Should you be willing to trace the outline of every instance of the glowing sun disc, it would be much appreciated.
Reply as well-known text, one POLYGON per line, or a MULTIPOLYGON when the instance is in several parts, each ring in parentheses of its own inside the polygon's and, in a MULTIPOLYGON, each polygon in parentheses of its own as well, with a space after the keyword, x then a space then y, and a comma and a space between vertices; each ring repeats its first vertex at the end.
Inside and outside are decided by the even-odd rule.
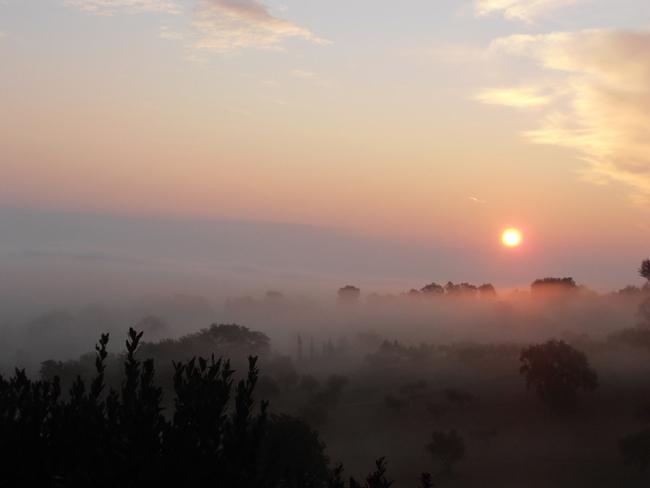
POLYGON ((504 230, 501 236, 501 240, 503 244, 507 247, 513 248, 519 246, 522 241, 522 236, 521 232, 517 229, 513 228, 509 228, 504 230))

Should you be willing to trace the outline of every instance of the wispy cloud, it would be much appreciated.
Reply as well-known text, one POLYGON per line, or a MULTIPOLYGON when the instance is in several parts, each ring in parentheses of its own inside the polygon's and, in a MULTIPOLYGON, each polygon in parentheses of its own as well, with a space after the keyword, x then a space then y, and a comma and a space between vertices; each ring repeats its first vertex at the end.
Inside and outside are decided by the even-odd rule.
POLYGON ((290 73, 293 77, 297 78, 310 80, 317 79, 317 77, 316 73, 300 69, 293 69, 290 73))
POLYGON ((159 36, 161 39, 172 40, 181 40, 185 37, 183 33, 174 30, 167 26, 161 26, 159 32, 159 36))
POLYGON ((551 96, 545 94, 540 87, 529 86, 527 87, 522 87, 495 89, 487 89, 478 93, 475 98, 483 103, 501 105, 517 108, 521 108, 540 107, 548 105, 552 100, 551 96))
POLYGON ((175 0, 63 0, 66 6, 78 8, 86 12, 98 15, 113 15, 123 13, 133 14, 147 12, 157 12, 175 14, 179 13, 181 9, 175 0))
POLYGON ((245 48, 268 49, 280 49, 284 41, 294 38, 318 44, 326 44, 330 42, 318 37, 309 30, 290 21, 284 20, 273 16, 265 6, 257 0, 200 0, 195 15, 193 25, 200 37, 194 44, 195 48, 224 53, 233 53, 245 48))
POLYGON ((507 19, 527 22, 531 22, 538 18, 543 16, 554 10, 577 3, 581 0, 477 0, 475 6, 475 13, 480 16, 492 14, 500 14, 507 19))
POLYGON ((650 32, 630 32, 603 30, 586 30, 572 33, 563 32, 534 36, 520 35, 499 39, 492 44, 492 51, 517 57, 525 57, 536 61, 547 74, 554 76, 556 80, 555 95, 545 104, 537 127, 523 133, 531 142, 557 145, 575 149, 587 164, 585 174, 590 180, 601 183, 613 180, 625 183, 635 188, 637 197, 650 198, 650 55, 650 32))

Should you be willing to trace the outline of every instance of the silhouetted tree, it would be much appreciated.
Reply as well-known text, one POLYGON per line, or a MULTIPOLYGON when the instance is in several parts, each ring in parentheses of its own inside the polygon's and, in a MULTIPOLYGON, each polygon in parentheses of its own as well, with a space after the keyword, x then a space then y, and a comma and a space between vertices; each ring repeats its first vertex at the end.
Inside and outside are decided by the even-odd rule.
POLYGON ((431 442, 427 444, 426 449, 431 455, 441 466, 441 473, 446 474, 451 473, 453 466, 459 462, 465 455, 465 445, 463 440, 456 430, 451 430, 447 432, 439 431, 433 431, 431 442))
POLYGON ((397 341, 390 341, 386 340, 381 343, 376 353, 366 355, 366 361, 374 366, 380 367, 384 367, 407 361, 417 363, 430 359, 435 352, 435 346, 422 343, 417 347, 403 345, 397 341))
POLYGON ((433 482, 432 477, 430 473, 422 473, 421 477, 420 478, 420 488, 432 488, 435 486, 433 482))
MULTIPOLYGON (((438 296, 443 295, 445 290, 444 287, 434 282, 426 285, 421 288, 420 292, 429 296, 438 296)), ((416 291, 415 289, 411 291, 416 291)))
POLYGON ((0 377, 0 457, 4 465, 0 473, 0 486, 88 486, 107 487, 130 486, 184 486, 207 481, 225 486, 260 487, 259 445, 264 431, 266 404, 262 403, 259 413, 255 414, 252 395, 257 379, 256 358, 250 357, 248 376, 237 383, 233 396, 233 372, 227 362, 201 359, 174 364, 174 413, 169 419, 162 416, 162 390, 153 384, 154 364, 152 360, 138 361, 136 354, 143 334, 130 329, 126 343, 121 388, 105 391, 104 378, 106 367, 108 336, 103 334, 97 347, 96 374, 88 387, 79 375, 74 382, 66 399, 62 399, 59 379, 32 381, 19 369, 9 381, 0 377))
POLYGON ((453 388, 446 388, 444 391, 444 395, 449 402, 456 407, 462 409, 466 408, 468 405, 474 401, 474 396, 467 392, 453 388))
POLYGON ((302 390, 307 392, 311 394, 319 387, 320 383, 314 376, 310 375, 303 375, 300 380, 299 387, 302 390))
MULTIPOLYGON (((383 458, 377 461, 375 470, 362 485, 351 478, 347 484, 342 479, 342 466, 329 471, 323 445, 316 431, 300 420, 286 415, 267 416, 267 402, 256 404, 253 395, 258 382, 257 357, 249 357, 248 371, 238 381, 228 360, 196 358, 173 363, 173 401, 169 412, 163 416, 163 392, 154 382, 154 362, 150 358, 140 362, 137 356, 141 346, 142 333, 129 329, 125 354, 121 357, 122 375, 119 389, 108 389, 105 383, 108 335, 102 335, 96 349, 94 378, 88 384, 78 375, 66 397, 62 397, 59 378, 33 381, 20 369, 10 379, 0 378, 0 486, 83 487, 115 488, 142 486, 216 486, 246 488, 388 488, 393 484, 386 476, 386 464, 383 458)), ((348 379, 333 375, 314 397, 315 404, 331 406, 335 404, 348 379)), ((430 475, 422 475, 422 487, 432 487, 430 475)))
POLYGON ((630 285, 628 285, 621 289, 616 293, 619 295, 626 296, 631 296, 629 297, 641 295, 640 294, 642 293, 642 289, 636 286, 630 285))
POLYGON ((384 401, 384 405, 395 414, 399 414, 406 406, 406 402, 402 399, 391 394, 385 396, 384 401))
POLYGON ((478 429, 474 430, 469 433, 470 437, 479 441, 488 442, 492 440, 498 436, 498 432, 496 428, 491 428, 485 429, 478 429))
POLYGON ((338 290, 337 294, 338 302, 345 305, 353 305, 359 303, 359 298, 361 298, 361 290, 355 286, 350 285, 346 285, 338 290))
POLYGON ((376 468, 375 472, 371 473, 366 479, 366 488, 390 488, 394 482, 386 478, 386 464, 385 458, 381 457, 376 462, 376 468))
POLYGON ((325 486, 330 477, 330 472, 328 466, 329 461, 325 453, 325 445, 321 441, 317 432, 304 422, 296 418, 286 415, 275 415, 270 418, 267 427, 267 431, 262 445, 264 454, 263 465, 267 470, 265 476, 269 485, 276 486, 302 488, 320 488, 325 486))
POLYGON ((359 302, 361 292, 359 288, 352 285, 346 285, 338 290, 337 295, 339 303, 344 304, 355 304, 359 302))
MULTIPOLYGON (((271 357, 270 340, 265 334, 234 324, 213 324, 209 328, 174 339, 165 339, 158 342, 139 342, 139 354, 156 361, 156 381, 166 394, 173 394, 173 361, 182 358, 219 356, 229 358, 234 368, 242 369, 247 367, 248 357, 252 355, 264 359, 266 372, 275 379, 284 372, 282 361, 271 357)), ((94 353, 83 354, 77 361, 45 361, 41 366, 41 379, 51 381, 56 375, 60 378, 62 389, 68 390, 78 375, 87 381, 94 375, 94 353)), ((106 359, 105 383, 115 389, 119 388, 122 376, 122 364, 125 359, 125 354, 109 354, 106 359)))
POLYGON ((488 283, 487 284, 483 284, 478 287, 478 291, 481 298, 494 298, 498 295, 495 288, 492 284, 488 283))
POLYGON ((258 381, 257 388, 258 393, 264 398, 272 398, 278 396, 282 394, 282 389, 277 381, 273 378, 265 374, 260 377, 258 381))
POLYGON ((535 280, 531 285, 531 292, 536 295, 543 295, 565 293, 577 289, 577 286, 573 278, 569 277, 559 278, 549 277, 535 280))
POLYGON ((265 298, 269 301, 275 301, 275 302, 279 301, 283 301, 285 298, 283 294, 283 293, 274 290, 270 290, 266 292, 265 298))
POLYGON ((426 406, 427 412, 431 415, 434 420, 438 420, 448 412, 448 408, 446 406, 436 403, 428 402, 426 406))
POLYGON ((635 467, 644 473, 650 465, 650 429, 645 429, 640 432, 629 435, 620 440, 619 445, 620 450, 625 462, 635 467))
MULTIPOLYGON (((366 478, 365 483, 359 483, 353 477, 346 483, 343 478, 343 466, 339 464, 332 472, 332 475, 327 485, 328 488, 388 488, 392 487, 394 482, 386 477, 387 470, 385 458, 381 457, 375 463, 376 467, 374 472, 369 474, 366 478)), ((428 473, 423 473, 420 478, 419 488, 432 488, 435 486, 432 481, 432 476, 428 473)))
POLYGON ((463 297, 472 297, 476 296, 478 292, 478 288, 474 285, 465 282, 458 284, 456 284, 450 281, 444 287, 445 291, 448 296, 463 297))
POLYGON ((302 338, 300 334, 297 334, 297 360, 302 362, 303 358, 303 343, 302 338))
POLYGON ((289 390, 297 384, 299 380, 299 375, 294 366, 293 362, 289 356, 277 356, 268 362, 268 369, 282 389, 285 391, 289 390))
POLYGON ((607 336, 607 342, 617 344, 623 344, 627 346, 639 348, 650 349, 650 328, 638 326, 637 327, 633 327, 614 332, 607 336))
POLYGON ((642 263, 639 269, 639 273, 641 277, 645 278, 650 284, 650 259, 645 259, 642 263))
POLYGON ((418 381, 406 383, 400 386, 400 393, 412 399, 416 398, 419 396, 423 395, 427 388, 427 382, 424 380, 418 380, 418 381))
MULTIPOLYGON (((642 325, 646 326, 650 326, 650 292, 648 294, 639 306, 639 314, 643 322, 642 325)), ((650 291, 650 260, 646 259, 642 263, 639 269, 639 275, 644 278, 648 281, 644 287, 644 291, 650 291)))
MULTIPOLYGON (((621 439, 619 443, 619 447, 624 460, 629 464, 634 466, 642 472, 646 472, 650 464, 650 428, 646 428, 641 431, 627 436, 621 439)), ((623 330, 609 337, 610 340, 616 340, 625 342, 631 345, 642 345, 643 347, 650 348, 650 330, 646 327, 650 325, 650 296, 646 296, 643 300, 639 307, 639 315, 643 321, 642 326, 623 330)), ((650 260, 646 259, 641 264, 638 274, 649 282, 639 292, 647 291, 650 286, 650 260)), ((644 403, 637 411, 637 418, 646 424, 650 420, 650 405, 644 403)))
POLYGON ((324 425, 328 420, 328 412, 339 403, 342 391, 349 381, 346 377, 338 375, 332 375, 327 380, 321 389, 312 394, 306 404, 299 411, 299 417, 307 422, 311 425, 317 426, 324 425))
POLYGON ((520 357, 521 366, 520 373, 525 376, 527 388, 533 387, 543 402, 556 411, 565 411, 573 409, 576 405, 578 390, 593 391, 598 387, 598 380, 596 372, 591 368, 585 354, 562 341, 550 340, 543 344, 529 346, 522 351, 520 357))

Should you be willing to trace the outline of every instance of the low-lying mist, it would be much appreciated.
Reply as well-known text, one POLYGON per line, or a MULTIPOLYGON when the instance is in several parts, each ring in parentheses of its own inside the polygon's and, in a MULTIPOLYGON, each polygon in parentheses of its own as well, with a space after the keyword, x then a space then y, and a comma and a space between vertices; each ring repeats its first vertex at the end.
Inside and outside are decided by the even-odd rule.
POLYGON ((121 338, 130 326, 145 332, 147 341, 175 338, 196 332, 214 323, 236 323, 264 333, 270 338, 273 350, 282 354, 295 355, 298 335, 305 346, 320 351, 329 344, 346 348, 360 347, 367 353, 382 340, 395 340, 408 345, 423 343, 447 344, 460 343, 528 343, 554 337, 561 338, 587 336, 593 339, 602 339, 619 330, 632 327, 639 321, 638 310, 645 294, 638 288, 602 295, 582 288, 551 292, 518 291, 481 293, 465 284, 469 289, 430 291, 412 291, 391 295, 369 294, 350 286, 358 296, 346 297, 334 290, 328 295, 307 297, 289 295, 272 290, 258 296, 248 295, 220 300, 194 295, 145 295, 124 300, 120 303, 112 301, 22 311, 17 314, 0 314, 2 367, 23 366, 34 373, 45 359, 61 360, 74 358, 86 352, 103 331, 121 338))

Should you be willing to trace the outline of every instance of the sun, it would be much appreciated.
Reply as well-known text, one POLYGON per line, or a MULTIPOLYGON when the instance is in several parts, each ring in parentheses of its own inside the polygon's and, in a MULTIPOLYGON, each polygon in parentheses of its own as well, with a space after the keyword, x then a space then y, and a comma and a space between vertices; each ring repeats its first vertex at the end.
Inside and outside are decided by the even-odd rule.
POLYGON ((511 248, 517 247, 521 244, 522 240, 522 235, 521 231, 515 228, 509 228, 504 230, 501 236, 501 240, 504 246, 511 248))

